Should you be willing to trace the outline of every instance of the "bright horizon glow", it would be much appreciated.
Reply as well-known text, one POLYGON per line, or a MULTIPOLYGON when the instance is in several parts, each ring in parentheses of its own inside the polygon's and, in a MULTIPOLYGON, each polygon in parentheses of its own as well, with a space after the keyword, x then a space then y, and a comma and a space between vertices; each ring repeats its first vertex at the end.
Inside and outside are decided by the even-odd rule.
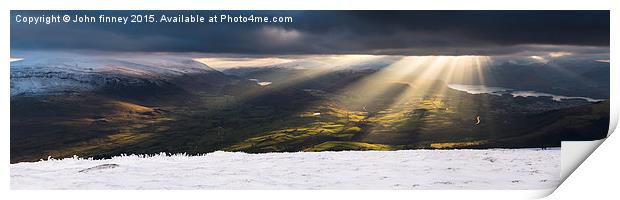
POLYGON ((236 68, 270 67, 273 66, 289 64, 302 68, 348 67, 346 66, 363 63, 370 60, 384 57, 386 56, 374 55, 349 54, 347 55, 314 55, 294 56, 272 57, 215 57, 195 58, 194 60, 202 63, 208 66, 220 70, 236 68))
POLYGON ((610 60, 596 60, 594 61, 606 63, 610 63, 610 60))
POLYGON ((529 58, 543 62, 547 60, 546 59, 540 56, 529 56, 529 58))
POLYGON ((287 63, 293 61, 292 59, 274 58, 198 58, 193 60, 203 63, 208 66, 219 70, 224 69, 236 68, 253 67, 257 67, 277 65, 287 63))
POLYGON ((574 54, 570 52, 552 52, 548 54, 550 55, 549 56, 554 58, 558 57, 569 56, 574 54))

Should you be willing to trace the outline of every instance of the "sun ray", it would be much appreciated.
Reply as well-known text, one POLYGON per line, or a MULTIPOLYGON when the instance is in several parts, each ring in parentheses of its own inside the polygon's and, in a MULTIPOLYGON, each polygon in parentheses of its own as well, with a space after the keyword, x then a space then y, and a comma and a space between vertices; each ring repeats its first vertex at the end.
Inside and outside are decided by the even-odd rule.
POLYGON ((427 69, 423 66, 428 63, 433 62, 433 58, 428 56, 420 57, 411 56, 401 58, 400 60, 369 76, 337 92, 346 96, 353 96, 359 98, 355 106, 359 107, 363 107, 374 101, 387 95, 398 95, 403 92, 394 88, 399 87, 406 89, 405 87, 409 87, 411 75, 420 73, 427 69))

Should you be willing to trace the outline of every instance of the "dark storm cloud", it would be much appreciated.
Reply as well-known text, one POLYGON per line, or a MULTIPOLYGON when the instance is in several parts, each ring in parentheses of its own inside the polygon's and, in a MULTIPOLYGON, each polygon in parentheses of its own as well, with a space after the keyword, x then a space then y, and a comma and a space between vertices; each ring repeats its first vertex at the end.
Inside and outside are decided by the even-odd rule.
POLYGON ((609 45, 609 11, 143 11, 139 12, 129 11, 11 11, 11 48, 15 50, 80 49, 107 51, 149 51, 271 54, 316 54, 361 53, 388 54, 505 54, 523 51, 534 45, 547 45, 588 46, 606 49, 609 45), (235 15, 276 16, 292 16, 295 20, 291 23, 265 24, 240 23, 234 24, 133 24, 129 25, 113 24, 47 24, 32 25, 16 23, 14 18, 18 14, 25 16, 35 16, 57 14, 80 14, 118 16, 124 16, 135 13, 160 15, 195 14, 206 16, 225 14, 235 15))

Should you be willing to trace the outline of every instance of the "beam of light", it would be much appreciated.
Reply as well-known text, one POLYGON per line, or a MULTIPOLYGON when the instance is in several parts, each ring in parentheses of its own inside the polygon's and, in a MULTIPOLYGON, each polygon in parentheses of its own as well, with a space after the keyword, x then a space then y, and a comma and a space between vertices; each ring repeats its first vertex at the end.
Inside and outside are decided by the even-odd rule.
MULTIPOLYGON (((464 111, 460 116, 471 117, 479 116, 483 108, 480 104, 472 106, 460 103, 458 97, 446 94, 450 91, 447 84, 455 80, 484 83, 485 79, 486 67, 490 62, 490 58, 486 56, 407 56, 377 72, 344 89, 342 93, 344 97, 353 98, 362 98, 357 100, 343 99, 351 109, 366 112, 377 125, 370 128, 369 133, 366 137, 373 138, 382 137, 376 134, 385 134, 385 129, 390 127, 397 129, 406 123, 410 123, 409 113, 417 109, 428 109, 434 112, 445 112, 450 113, 457 112, 454 106, 468 106, 457 110, 464 111), (402 86, 407 85, 402 89, 394 89, 402 86)), ((421 123, 415 126, 420 129, 426 123, 425 119, 414 119, 421 123)), ((437 121, 449 120, 443 118, 437 121)), ((477 122, 473 120, 472 125, 477 122)))
POLYGON ((423 66, 433 61, 433 58, 427 56, 423 57, 411 56, 409 57, 404 57, 394 63, 375 73, 366 77, 359 81, 345 88, 341 89, 338 93, 350 96, 361 98, 361 100, 357 102, 358 106, 363 106, 373 101, 377 98, 383 95, 387 95, 388 91, 396 86, 409 86, 408 80, 411 79, 411 75, 414 75, 425 69, 423 66))
POLYGON ((474 81, 484 83, 486 79, 484 75, 485 67, 489 62, 490 58, 485 56, 409 56, 403 58, 378 72, 365 78, 354 84, 344 89, 342 93, 364 98, 357 102, 360 107, 376 101, 380 98, 387 98, 383 95, 398 95, 390 98, 396 98, 395 104, 402 103, 412 96, 424 96, 443 95, 447 89, 446 84, 455 80, 462 81, 474 81), (393 92, 394 87, 401 87, 407 85, 406 89, 397 94, 393 92))
MULTIPOLYGON (((488 79, 484 76, 487 72, 485 68, 490 59, 485 56, 390 56, 394 61, 381 68, 375 68, 377 71, 351 83, 340 89, 333 91, 336 99, 328 98, 323 101, 311 103, 316 105, 303 105, 310 108, 327 103, 336 103, 344 106, 350 111, 366 112, 368 117, 378 123, 376 127, 371 127, 369 131, 376 137, 385 132, 386 128, 399 128, 404 123, 410 122, 408 113, 418 109, 426 109, 432 112, 449 113, 460 112, 459 117, 475 119, 477 115, 482 122, 478 125, 483 126, 486 115, 483 98, 480 102, 473 102, 465 100, 461 103, 459 97, 447 93, 451 90, 446 85, 454 81, 484 83, 488 79), (454 108, 462 105, 465 108, 454 108)), ((335 56, 323 56, 289 57, 278 59, 258 58, 254 60, 248 58, 241 59, 239 63, 234 64, 234 59, 217 59, 215 64, 226 67, 257 65, 254 67, 269 67, 274 64, 284 68, 302 69, 299 73, 265 86, 261 90, 239 97, 240 101, 249 100, 278 89, 294 87, 302 82, 341 70, 356 69, 378 59, 383 59, 388 56, 352 55, 337 55, 335 56)), ((438 115, 438 121, 450 121, 452 115, 438 115)), ((422 127, 427 123, 438 123, 427 119, 414 119, 420 120, 418 125, 422 127)), ((320 116, 324 113, 311 110, 312 116, 320 116)), ((208 65, 217 68, 207 60, 201 60, 208 65)), ((477 121, 471 121, 473 125, 477 121)))
MULTIPOLYGON (((485 68, 490 59, 486 56, 406 56, 395 58, 394 62, 374 73, 336 92, 343 95, 359 99, 354 106, 361 108, 380 98, 392 98, 396 100, 391 104, 399 104, 404 102, 413 95, 422 96, 430 96, 443 95, 447 90, 446 83, 463 81, 482 83, 486 81, 484 74, 485 68)), ((215 68, 224 69, 239 67, 270 67, 276 65, 286 65, 290 67, 303 69, 302 73, 292 75, 283 80, 268 85, 270 89, 288 88, 302 82, 339 70, 352 69, 359 65, 377 60, 383 59, 388 56, 364 55, 324 55, 320 56, 286 57, 282 58, 200 58, 196 60, 215 68)), ((251 98, 257 94, 251 94, 243 98, 251 98)))
POLYGON ((489 65, 490 61, 490 58, 486 56, 477 56, 469 59, 473 60, 475 63, 475 69, 477 73, 478 82, 483 85, 487 84, 487 81, 485 75, 485 67, 489 65))
MULTIPOLYGON (((454 75, 455 70, 462 59, 462 57, 459 56, 455 57, 441 57, 442 62, 436 63, 435 67, 437 68, 437 72, 435 72, 436 76, 429 79, 426 81, 430 81, 429 86, 423 87, 422 93, 428 96, 433 96, 444 95, 447 89, 446 85, 450 82, 454 75)), ((421 84, 422 78, 415 81, 417 82, 411 83, 415 86, 417 84, 421 84)))
POLYGON ((473 82, 473 81, 482 82, 485 80, 484 71, 485 66, 489 63, 490 58, 485 56, 439 56, 431 65, 427 66, 425 71, 416 78, 410 81, 411 87, 400 96, 396 103, 389 107, 394 109, 399 106, 408 102, 412 98, 439 99, 444 99, 448 97, 447 92, 449 91, 447 85, 455 80, 473 82), (454 75, 457 74, 458 78, 454 75))
POLYGON ((444 87, 442 83, 446 80, 440 80, 451 70, 449 65, 454 61, 454 57, 446 56, 434 56, 430 58, 433 60, 425 66, 423 68, 418 74, 411 76, 411 79, 408 80, 408 84, 410 87, 398 96, 397 96, 395 101, 389 107, 389 109, 396 109, 401 105, 409 103, 412 98, 422 97, 424 98, 433 97, 438 94, 442 93, 444 87))

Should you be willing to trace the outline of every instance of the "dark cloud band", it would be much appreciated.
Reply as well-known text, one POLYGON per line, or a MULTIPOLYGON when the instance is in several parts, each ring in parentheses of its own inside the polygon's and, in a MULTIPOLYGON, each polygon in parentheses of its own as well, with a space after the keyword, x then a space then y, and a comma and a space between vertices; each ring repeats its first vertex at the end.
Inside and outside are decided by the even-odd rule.
POLYGON ((104 51, 193 52, 266 54, 339 54, 348 53, 397 54, 500 54, 521 51, 523 46, 532 45, 556 45, 609 47, 610 25, 609 11, 11 11, 11 49, 16 50, 83 49, 104 51), (132 14, 149 14, 175 16, 182 14, 208 16, 226 14, 233 16, 244 15, 267 16, 291 16, 295 20, 291 23, 236 23, 202 24, 198 23, 140 24, 125 25, 112 23, 108 24, 91 23, 75 24, 36 24, 18 23, 13 19, 17 16, 37 16, 54 14, 124 16, 132 14))

